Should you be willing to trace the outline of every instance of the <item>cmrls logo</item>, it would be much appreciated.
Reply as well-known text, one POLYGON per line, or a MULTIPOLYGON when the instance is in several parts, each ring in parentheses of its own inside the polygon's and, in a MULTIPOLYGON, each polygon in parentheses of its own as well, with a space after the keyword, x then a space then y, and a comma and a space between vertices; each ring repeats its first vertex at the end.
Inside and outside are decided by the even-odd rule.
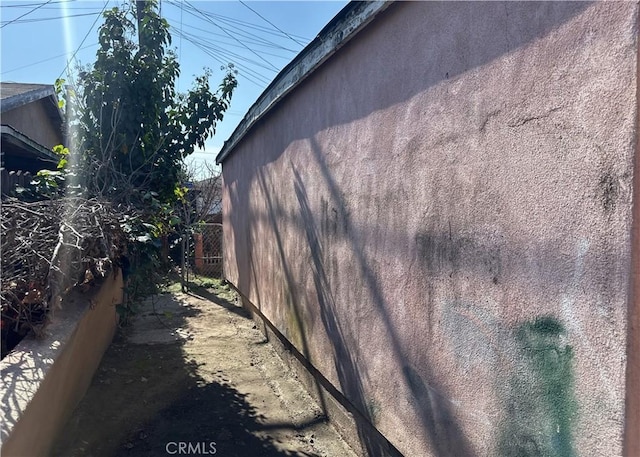
POLYGON ((198 442, 194 443, 190 442, 168 442, 165 447, 167 454, 172 455, 214 455, 217 451, 215 442, 198 442))

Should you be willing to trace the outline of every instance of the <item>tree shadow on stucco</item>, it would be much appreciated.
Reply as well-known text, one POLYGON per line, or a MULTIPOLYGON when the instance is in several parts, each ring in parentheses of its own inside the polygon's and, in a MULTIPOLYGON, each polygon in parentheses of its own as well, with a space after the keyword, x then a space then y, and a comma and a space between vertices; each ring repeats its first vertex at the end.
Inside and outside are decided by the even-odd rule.
MULTIPOLYGON (((287 456, 310 457, 309 453, 281 451, 268 434, 272 427, 263 423, 263 418, 243 393, 233 387, 222 371, 215 373, 212 380, 205 379, 198 374, 199 362, 188 358, 182 348, 184 339, 162 344, 133 344, 125 335, 133 329, 125 329, 123 334, 119 334, 107 351, 87 393, 58 437, 50 455, 63 457, 108 456, 128 456, 132 457, 169 455, 169 451, 177 451, 180 442, 198 446, 198 455, 212 455, 214 447, 217 455, 240 457, 282 457, 287 456)), ((176 298, 170 312, 161 313, 155 331, 184 328, 186 318, 196 316, 200 311, 186 306, 176 298)), ((281 428, 293 428, 295 424, 279 424, 281 428)))
MULTIPOLYGON (((318 133, 362 119, 373 113, 404 102, 449 78, 453 78, 526 44, 560 26, 588 7, 589 3, 567 2, 552 2, 541 5, 546 10, 532 17, 528 13, 539 11, 541 3, 529 3, 516 7, 508 2, 484 3, 439 3, 421 5, 421 8, 495 8, 497 17, 505 17, 505 28, 500 30, 481 29, 484 36, 476 37, 474 47, 500 40, 500 46, 488 46, 486 51, 469 53, 470 59, 458 59, 448 67, 432 65, 419 75, 410 74, 424 68, 419 65, 391 66, 386 78, 369 82, 368 67, 335 70, 338 76, 333 78, 321 69, 310 76, 301 88, 286 98, 268 114, 271 122, 284 124, 288 128, 273 128, 267 121, 253 127, 258 133, 245 140, 248 149, 256 147, 256 153, 230 156, 225 164, 242 167, 226 185, 232 187, 238 210, 250 210, 251 183, 260 179, 263 194, 268 202, 268 216, 278 241, 278 250, 290 289, 295 291, 298 278, 289 271, 276 220, 289 216, 286 230, 304 230, 309 248, 313 281, 322 322, 334 348, 334 361, 342 389, 348 399, 366 420, 376 422, 369 410, 356 360, 336 314, 336 306, 348 306, 341 303, 334 303, 327 274, 332 269, 323 262, 322 246, 302 178, 298 174, 294 186, 302 221, 288 215, 274 212, 272 198, 277 204, 278 190, 285 193, 290 190, 281 185, 265 186, 264 165, 284 160, 282 154, 297 140, 307 140, 311 146, 311 156, 338 207, 346 208, 346 203, 339 185, 326 163, 323 151, 315 138, 318 133), (352 97, 349 103, 327 103, 326 93, 336 93, 352 97), (545 16, 553 18, 552 23, 544 23, 545 16), (376 96, 363 97, 364 91, 376 96), (270 129, 264 140, 263 129, 270 129), (395 77, 396 84, 387 83, 395 77)), ((473 451, 447 397, 447 389, 437 383, 438 375, 426 362, 413 367, 396 331, 390 323, 389 311, 391 304, 386 302, 374 270, 359 244, 348 211, 342 211, 342 223, 345 227, 344 240, 348 245, 372 304, 390 339, 390 354, 403 367, 398 376, 411 393, 416 415, 422 422, 422 428, 414 432, 428 438, 435 456, 473 455, 473 451)), ((440 257, 448 257, 462 269, 471 268, 479 272, 481 260, 494 266, 494 254, 499 255, 499 247, 482 258, 472 255, 483 251, 470 240, 463 239, 461 243, 451 243, 450 235, 425 233, 417 234, 415 243, 435 256, 426 258, 423 270, 438 270, 440 257), (452 252, 449 247, 461 244, 462 248, 452 252)), ((247 248, 251 253, 253 245, 236 238, 236 262, 243 263, 250 257, 241 255, 247 248)), ((361 428, 361 438, 372 455, 384 455, 372 444, 367 444, 366 430, 361 428)), ((441 14, 445 21, 438 26, 455 34, 459 27, 451 27, 445 22, 456 17, 452 14, 441 14)), ((238 213, 238 221, 245 224, 260 217, 259 210, 249 215, 238 213)), ((238 286, 244 293, 250 279, 239 273, 238 286)), ((407 62, 436 61, 420 55, 410 56, 407 62)), ((401 8, 396 4, 380 16, 388 18, 401 8)), ((405 52, 411 45, 391 47, 391 52, 405 52)), ((238 266, 238 270, 251 273, 252 269, 238 266)), ((497 281, 499 275, 492 272, 490 280, 497 281)), ((389 41, 389 36, 381 36, 380 41, 389 41)), ((354 156, 345 156, 345 160, 354 160, 354 156)), ((346 49, 357 45, 348 43, 346 49)))
POLYGON ((325 330, 334 348, 333 360, 342 392, 348 401, 353 404, 361 417, 356 418, 360 442, 367 451, 367 455, 373 457, 391 455, 401 455, 399 451, 387 442, 373 427, 375 420, 371 413, 371 408, 367 401, 356 361, 352 355, 345 337, 344 332, 336 316, 337 311, 329 282, 326 275, 322 259, 322 250, 311 212, 305 187, 299 174, 294 167, 294 190, 299 203, 300 215, 303 222, 312 262, 312 272, 316 295, 321 317, 325 330))
MULTIPOLYGON (((385 300, 377 280, 362 250, 358 248, 354 233, 354 228, 348 211, 344 210, 342 216, 345 229, 344 237, 349 243, 353 254, 372 299, 373 304, 386 328, 386 332, 391 342, 391 350, 395 358, 403 367, 401 378, 409 388, 414 398, 414 407, 422 422, 424 432, 428 435, 430 444, 436 456, 441 457, 452 456, 473 456, 474 453, 468 439, 464 434, 446 398, 446 390, 435 381, 428 366, 422 366, 418 369, 409 366, 395 329, 391 326, 388 311, 389 305, 385 300), (424 380, 424 373, 430 376, 424 380)), ((336 367, 340 373, 342 387, 353 389, 351 400, 357 399, 359 411, 367 417, 368 406, 363 394, 359 372, 356 366, 348 355, 348 347, 340 336, 339 328, 335 318, 335 309, 331 307, 333 300, 327 300, 326 293, 330 290, 323 265, 317 231, 302 179, 297 171, 293 169, 296 193, 314 265, 314 278, 326 330, 336 338, 332 339, 337 355, 347 353, 347 357, 339 358, 336 367)), ((334 201, 343 208, 347 207, 339 188, 326 163, 320 147, 316 140, 310 139, 312 153, 334 201)), ((387 455, 374 445, 370 455, 387 455)), ((361 437, 367 445, 368 437, 361 437)))
MULTIPOLYGON (((276 244, 287 287, 286 291, 288 300, 286 304, 293 314, 294 318, 293 322, 296 327, 296 332, 302 345, 302 354, 307 361, 310 361, 310 356, 306 334, 303 322, 298 305, 299 301, 296 284, 287 262, 282 239, 277 224, 277 220, 281 218, 282 214, 278 214, 279 209, 275 208, 268 191, 264 176, 260 171, 258 177, 259 184, 264 193, 267 204, 269 221, 276 239, 276 244)), ((319 380, 314 377, 316 393, 315 397, 319 402, 324 415, 327 416, 327 409, 319 380)))

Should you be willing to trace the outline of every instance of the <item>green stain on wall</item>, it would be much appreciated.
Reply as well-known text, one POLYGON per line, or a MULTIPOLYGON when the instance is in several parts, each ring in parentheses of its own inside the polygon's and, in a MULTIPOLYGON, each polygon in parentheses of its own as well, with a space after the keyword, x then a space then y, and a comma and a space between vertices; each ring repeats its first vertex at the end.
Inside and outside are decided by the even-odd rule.
POLYGON ((506 404, 507 412, 498 445, 499 455, 511 457, 575 457, 572 438, 572 423, 576 414, 576 404, 573 391, 572 347, 565 343, 566 338, 564 326, 556 318, 545 316, 523 324, 516 331, 517 352, 519 359, 509 384, 506 404))

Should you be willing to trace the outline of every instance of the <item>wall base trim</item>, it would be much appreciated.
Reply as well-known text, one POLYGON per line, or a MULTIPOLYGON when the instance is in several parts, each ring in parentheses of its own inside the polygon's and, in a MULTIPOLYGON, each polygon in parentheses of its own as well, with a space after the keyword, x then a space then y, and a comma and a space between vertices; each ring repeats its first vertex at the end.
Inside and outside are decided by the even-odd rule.
POLYGON ((236 291, 241 299, 242 306, 249 311, 262 332, 288 367, 293 370, 312 396, 321 406, 328 419, 341 436, 354 450, 359 456, 382 457, 403 457, 402 453, 393 446, 357 408, 278 330, 275 326, 233 283, 229 282, 230 286, 236 291))

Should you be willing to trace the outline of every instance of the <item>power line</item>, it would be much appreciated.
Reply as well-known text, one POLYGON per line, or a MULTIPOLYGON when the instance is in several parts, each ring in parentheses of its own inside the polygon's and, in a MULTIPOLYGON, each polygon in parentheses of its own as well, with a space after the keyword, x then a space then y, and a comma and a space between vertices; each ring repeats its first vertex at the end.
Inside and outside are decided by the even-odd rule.
MULTIPOLYGON (((199 28, 192 25, 188 28, 194 30, 207 33, 216 36, 220 36, 228 40, 227 37, 214 32, 209 32, 208 30, 199 28)), ((237 43, 233 43, 226 41, 218 40, 219 44, 235 48, 245 48, 237 43)), ((288 60, 292 57, 279 54, 275 54, 270 52, 260 51, 263 54, 270 56, 288 60)), ((196 37, 208 43, 214 43, 211 39, 191 33, 188 34, 192 36, 196 37)), ((257 46, 261 46, 269 48, 273 48, 275 46, 269 46, 255 41, 247 40, 246 43, 251 43, 257 46)), ((176 28, 173 26, 170 28, 176 33, 176 28)), ((295 53, 295 51, 290 51, 291 53, 295 53)))
MULTIPOLYGON (((288 48, 273 42, 271 42, 255 35, 252 36, 256 38, 251 37, 250 33, 245 42, 248 43, 267 48, 279 49, 294 54, 298 53, 298 51, 293 49, 288 48)), ((190 25, 189 28, 195 30, 217 37, 221 37, 228 41, 228 36, 207 29, 190 25)), ((235 43, 227 42, 223 42, 225 45, 237 47, 244 47, 235 43)), ((166 18, 171 22, 180 22, 167 16, 166 18)), ((289 57, 272 54, 267 54, 277 57, 286 58, 288 59, 289 57)), ((237 30, 235 31, 238 35, 245 36, 242 31, 237 30)), ((175 29, 175 25, 170 27, 175 29)))
MULTIPOLYGON (((207 17, 208 22, 224 31, 225 35, 226 34, 236 41, 241 44, 249 51, 255 55, 269 65, 276 71, 278 71, 277 67, 276 67, 270 62, 265 59, 241 41, 232 35, 225 29, 209 18, 207 17)), ((188 6, 196 11, 201 15, 205 17, 203 13, 186 0, 184 0, 188 6)))
POLYGON ((7 25, 11 24, 28 15, 48 4, 53 0, 47 0, 46 2, 37 6, 29 11, 18 17, 1 25, 0 28, 4 28, 7 25))
MULTIPOLYGON (((299 50, 292 50, 281 45, 268 40, 263 36, 259 36, 249 31, 250 29, 260 33, 274 35, 280 37, 286 37, 281 33, 271 29, 225 16, 218 15, 207 11, 198 11, 203 15, 200 19, 209 23, 214 20, 220 23, 228 25, 234 33, 238 33, 264 42, 268 44, 295 52, 299 50)), ((298 38, 306 40, 303 36, 298 38)), ((218 24, 219 28, 225 28, 218 24)))
MULTIPOLYGON (((258 87, 263 88, 270 80, 245 65, 235 62, 235 66, 239 69, 239 74, 258 87)), ((220 54, 193 40, 185 36, 186 39, 207 55, 222 65, 226 65, 228 63, 228 59, 224 61, 220 54)))
MULTIPOLYGON (((188 1, 182 2, 167 0, 166 3, 180 8, 181 12, 180 29, 176 31, 177 21, 172 21, 172 28, 180 36, 180 40, 185 39, 216 61, 224 65, 230 61, 234 61, 242 77, 259 87, 263 87, 273 79, 255 68, 277 72, 278 68, 264 56, 281 59, 289 59, 288 56, 267 52, 267 48, 278 49, 292 53, 299 52, 274 41, 267 39, 267 34, 288 39, 300 45, 305 45, 294 37, 298 35, 287 33, 262 16, 261 19, 268 23, 273 29, 269 29, 259 25, 216 14, 209 11, 199 9, 188 1), (185 10, 196 19, 213 25, 221 32, 215 32, 208 28, 199 28, 193 25, 185 23, 182 17, 185 10), (259 60, 248 58, 247 54, 232 52, 232 48, 242 48, 254 54, 259 60), (198 30, 208 35, 222 37, 213 40, 204 36, 184 31, 184 27, 190 31, 198 30), (261 33, 259 35, 249 30, 261 33), (264 48, 259 51, 255 48, 264 48)), ((100 17, 108 5, 107 1, 99 12, 84 13, 62 16, 67 18, 97 15, 91 27, 76 50, 66 64, 61 76, 67 71, 80 50, 96 45, 83 46, 89 36, 94 29, 100 17)), ((48 0, 44 3, 31 3, 35 8, 13 20, 4 24, 46 21, 60 19, 60 17, 54 17, 30 19, 22 19, 28 14, 46 5, 64 2, 48 0)), ((61 57, 55 56, 37 62, 11 69, 7 73, 30 67, 61 57)), ((78 7, 74 9, 88 9, 83 7, 78 7)), ((253 11, 256 15, 261 16, 257 11, 253 11)), ((243 3, 243 7, 250 7, 243 3)))
MULTIPOLYGON (((225 54, 230 57, 245 61, 248 63, 270 71, 276 71, 278 70, 273 70, 260 63, 248 58, 241 55, 225 49, 223 49, 216 45, 208 42, 205 42, 208 48, 218 52, 224 56, 225 54)), ((194 39, 200 38, 187 33, 188 32, 183 32, 186 38, 188 36, 194 39)))
POLYGON ((71 62, 75 57, 93 29, 104 12, 110 0, 105 0, 105 2, 101 12, 94 21, 78 47, 75 51, 72 56, 67 62, 65 67, 57 79, 59 79, 67 70, 71 62))
MULTIPOLYGON (((25 65, 5 71, 3 69, 2 74, 6 74, 26 68, 27 68, 38 65, 45 62, 57 59, 63 57, 67 56, 67 53, 63 53, 65 54, 62 54, 45 59, 29 64, 25 65)), ((81 48, 78 50, 83 50, 97 45, 100 43, 94 43, 81 48)))
MULTIPOLYGON (((184 38, 198 48, 207 55, 222 65, 226 65, 229 61, 227 57, 219 55, 222 53, 216 51, 209 46, 206 46, 202 41, 198 41, 196 37, 192 38, 187 34, 179 30, 178 31, 179 35, 184 38), (223 58, 228 60, 223 60, 223 58)), ((255 85, 260 88, 264 88, 265 85, 269 83, 270 80, 259 73, 240 63, 235 62, 236 67, 240 70, 239 74, 244 77, 247 81, 255 85)))
POLYGON ((72 15, 51 17, 36 18, 30 19, 25 19, 19 20, 20 18, 25 16, 27 14, 20 16, 20 17, 10 21, 4 21, 0 27, 2 28, 13 23, 20 24, 43 22, 63 19, 68 18, 80 17, 98 15, 102 13, 95 12, 90 13, 81 13, 72 15))
MULTIPOLYGON (((280 36, 287 36, 281 32, 275 31, 271 28, 266 27, 255 24, 230 17, 217 14, 210 12, 205 11, 203 14, 211 18, 230 25, 234 25, 266 33, 273 35, 280 36)), ((306 37, 290 34, 304 40, 308 40, 306 37)))
MULTIPOLYGON (((19 3, 21 4, 12 5, 0 4, 0 8, 28 8, 40 5, 45 9, 55 9, 53 8, 44 8, 44 4, 43 6, 42 3, 19 3)), ((55 1, 52 1, 47 4, 49 4, 53 5, 54 4, 65 3, 65 0, 59 0, 55 1)), ((70 1, 74 1, 72 0, 67 0, 70 1)))
POLYGON ((277 26, 271 22, 255 10, 249 6, 243 1, 239 0, 240 3, 253 12, 277 30, 284 34, 285 35, 290 39, 300 45, 304 47, 305 45, 299 41, 294 38, 286 32, 282 30, 277 26))
MULTIPOLYGON (((235 62, 236 67, 240 70, 240 74, 253 84, 260 88, 262 88, 271 81, 264 76, 248 67, 242 64, 235 62)), ((189 37, 185 34, 184 38, 210 57, 212 58, 222 65, 226 65, 229 61, 223 59, 219 52, 211 49, 196 40, 189 37)))
MULTIPOLYGON (((254 30, 279 36, 287 36, 286 32, 278 31, 274 31, 273 27, 266 27, 250 22, 240 20, 233 17, 218 14, 208 11, 199 10, 198 12, 207 18, 214 19, 226 24, 243 27, 249 29, 254 29, 254 30)), ((179 3, 175 0, 167 0, 170 5, 182 8, 182 2, 179 3)), ((290 33, 291 37, 296 37, 302 40, 309 41, 311 40, 306 37, 290 33)))

